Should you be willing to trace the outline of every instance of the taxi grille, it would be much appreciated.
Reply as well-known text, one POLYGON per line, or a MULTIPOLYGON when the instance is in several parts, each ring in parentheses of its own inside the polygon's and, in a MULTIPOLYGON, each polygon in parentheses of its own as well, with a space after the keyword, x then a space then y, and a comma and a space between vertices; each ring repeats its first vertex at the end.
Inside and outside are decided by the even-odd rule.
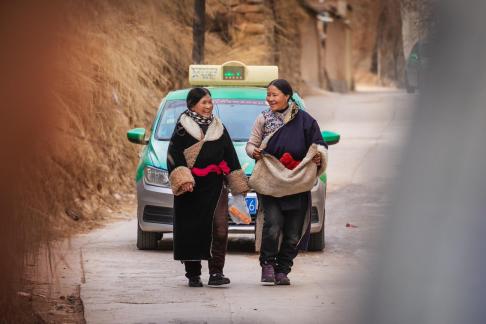
MULTIPOLYGON (((311 212, 311 223, 319 223, 318 209, 316 207, 312 207, 311 212)), ((238 224, 234 223, 229 215, 228 216, 229 225, 233 226, 244 225, 246 224, 238 224)), ((248 225, 255 225, 256 217, 256 215, 251 215, 251 223, 248 225)))
POLYGON ((152 206, 149 205, 144 207, 143 218, 144 222, 148 222, 164 224, 173 224, 173 208, 166 207, 152 206))

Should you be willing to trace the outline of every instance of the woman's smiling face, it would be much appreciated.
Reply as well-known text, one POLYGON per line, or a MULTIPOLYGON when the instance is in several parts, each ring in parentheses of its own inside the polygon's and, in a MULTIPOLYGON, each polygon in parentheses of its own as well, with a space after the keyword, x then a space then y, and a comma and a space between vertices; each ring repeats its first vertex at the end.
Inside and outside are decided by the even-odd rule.
POLYGON ((270 85, 267 89, 267 93, 266 100, 268 103, 272 111, 277 111, 285 109, 287 107, 289 98, 291 96, 285 94, 276 87, 272 85, 270 85))
POLYGON ((197 104, 193 106, 192 111, 193 111, 202 116, 207 117, 211 117, 213 109, 213 106, 212 99, 209 95, 205 95, 205 96, 201 98, 197 104))

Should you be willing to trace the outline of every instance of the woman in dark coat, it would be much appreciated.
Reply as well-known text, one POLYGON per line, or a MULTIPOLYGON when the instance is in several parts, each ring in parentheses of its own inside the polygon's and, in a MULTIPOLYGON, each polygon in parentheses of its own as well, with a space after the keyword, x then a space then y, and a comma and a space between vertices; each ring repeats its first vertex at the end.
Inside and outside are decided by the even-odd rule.
POLYGON ((210 277, 208 282, 208 286, 217 286, 226 285, 231 282, 223 273, 227 243, 228 227, 228 187, 232 194, 246 193, 249 189, 246 177, 242 170, 230 137, 225 127, 217 117, 212 115, 213 105, 209 90, 204 88, 194 88, 189 91, 186 102, 188 109, 180 115, 174 131, 168 149, 168 161, 169 177, 174 195, 174 260, 180 260, 185 264, 186 276, 189 280, 189 287, 203 287, 200 279, 201 271, 201 260, 208 260, 210 277))
POLYGON ((323 173, 327 164, 327 146, 324 142, 317 122, 292 99, 293 91, 289 83, 282 79, 276 79, 268 85, 266 99, 270 107, 257 117, 246 148, 247 154, 257 160, 249 185, 257 192, 259 199, 259 209, 257 219, 257 229, 262 230, 260 256, 260 263, 262 267, 261 282, 282 285, 289 285, 290 281, 287 276, 293 264, 293 259, 298 255, 298 248, 307 244, 305 237, 310 228, 311 190, 318 176, 323 173), (263 217, 263 228, 258 226, 263 217))

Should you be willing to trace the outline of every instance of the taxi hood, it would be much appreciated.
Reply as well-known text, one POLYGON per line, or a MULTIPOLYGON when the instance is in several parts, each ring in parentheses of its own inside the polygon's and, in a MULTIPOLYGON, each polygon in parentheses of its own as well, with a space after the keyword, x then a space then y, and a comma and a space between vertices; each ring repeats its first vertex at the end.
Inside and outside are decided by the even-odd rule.
MULTIPOLYGON (((154 167, 162 169, 167 170, 167 153, 169 141, 165 140, 158 140, 152 139, 147 147, 148 151, 147 153, 151 163, 154 167)), ((251 175, 255 164, 254 160, 247 155, 245 150, 246 142, 233 142, 240 164, 242 168, 246 175, 251 175)))

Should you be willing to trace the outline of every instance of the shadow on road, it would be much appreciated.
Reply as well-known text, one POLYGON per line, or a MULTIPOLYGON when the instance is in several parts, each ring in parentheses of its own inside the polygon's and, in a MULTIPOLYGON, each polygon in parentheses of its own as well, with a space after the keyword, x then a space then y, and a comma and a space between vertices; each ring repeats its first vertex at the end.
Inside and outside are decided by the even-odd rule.
MULTIPOLYGON (((230 235, 228 242, 228 253, 235 254, 245 254, 249 253, 251 254, 255 253, 254 250, 254 240, 249 237, 240 237, 238 236, 234 237, 230 235)), ((173 251, 173 241, 172 237, 166 238, 164 237, 159 243, 158 250, 165 251, 173 251)))

